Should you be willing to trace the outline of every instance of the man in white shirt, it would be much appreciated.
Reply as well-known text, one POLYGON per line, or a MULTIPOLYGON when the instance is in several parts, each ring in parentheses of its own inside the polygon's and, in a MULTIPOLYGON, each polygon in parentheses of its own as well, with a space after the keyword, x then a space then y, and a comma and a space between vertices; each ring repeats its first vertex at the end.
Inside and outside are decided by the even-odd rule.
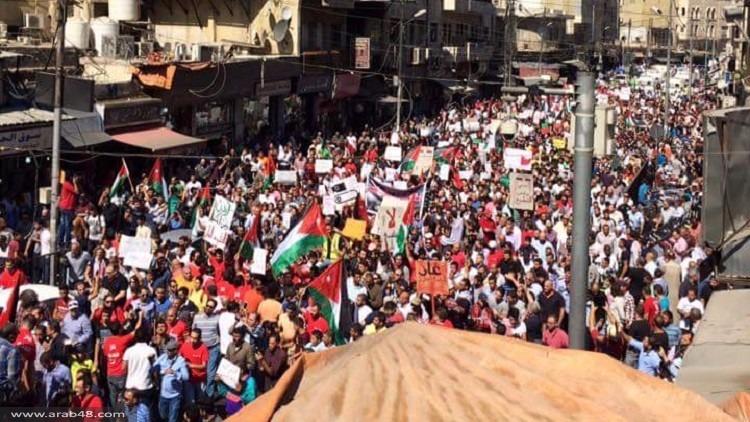
POLYGON ((136 343, 124 352, 123 359, 127 367, 126 389, 135 389, 144 393, 148 392, 154 388, 151 375, 151 367, 156 358, 156 350, 147 344, 150 339, 146 331, 141 330, 137 330, 135 334, 136 343))
POLYGON ((358 294, 355 303, 354 316, 354 320, 359 324, 364 327, 366 325, 366 321, 368 317, 373 311, 371 307, 367 305, 367 294, 358 294))
POLYGON ((690 288, 687 295, 679 300, 677 307, 679 312, 684 318, 688 318, 690 314, 693 309, 698 309, 703 315, 704 311, 704 306, 701 300, 697 298, 697 296, 695 288, 690 288))
POLYGON ((232 331, 236 325, 239 319, 239 303, 232 301, 227 304, 227 308, 225 312, 220 313, 218 322, 219 326, 220 346, 220 351, 223 357, 226 355, 227 349, 232 342, 232 331))

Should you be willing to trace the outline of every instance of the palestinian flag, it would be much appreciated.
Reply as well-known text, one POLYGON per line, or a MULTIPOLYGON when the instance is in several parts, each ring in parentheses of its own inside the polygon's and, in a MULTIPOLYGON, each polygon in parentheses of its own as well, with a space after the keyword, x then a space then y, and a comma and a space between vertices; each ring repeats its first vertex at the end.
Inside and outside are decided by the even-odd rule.
POLYGON ((279 275, 288 268, 308 252, 323 246, 326 240, 328 233, 328 229, 321 211, 320 205, 316 202, 312 202, 304 212, 299 220, 287 233, 283 240, 279 245, 271 259, 272 271, 275 277, 279 275))
POLYGON ((122 166, 110 189, 109 197, 110 199, 119 195, 125 183, 129 178, 129 171, 124 159, 123 159, 122 166))
POLYGON ((415 168, 417 160, 420 154, 421 146, 417 146, 409 151, 401 163, 400 168, 400 172, 411 172, 415 168))
POLYGON ((443 148, 436 148, 434 158, 439 164, 449 164, 455 159, 457 150, 456 151, 456 147, 447 147, 443 148))
POLYGON ((154 189, 155 193, 162 196, 166 198, 168 194, 167 184, 163 172, 161 159, 157 158, 149 174, 149 178, 148 182, 150 187, 154 189))
POLYGON ((400 254, 405 256, 406 252, 408 237, 407 238, 408 230, 407 225, 401 224, 398 231, 396 235, 395 241, 396 245, 395 256, 400 254))
POLYGON ((208 186, 204 186, 198 196, 198 202, 195 206, 191 218, 190 227, 194 227, 197 221, 198 217, 198 210, 202 208, 207 205, 210 200, 210 190, 208 186))
POLYGON ((240 247, 240 254, 244 259, 248 261, 252 260, 254 248, 259 247, 259 239, 261 215, 257 212, 253 217, 253 222, 246 232, 240 247))
POLYGON ((319 276, 310 283, 306 290, 309 295, 319 307, 321 314, 326 320, 336 345, 344 345, 347 341, 352 323, 352 317, 350 309, 350 301, 348 297, 347 284, 344 278, 343 271, 344 267, 343 260, 339 260, 332 264, 319 276))
POLYGON ((3 327, 10 323, 15 323, 19 297, 20 289, 20 282, 16 282, 12 289, 11 293, 8 297, 6 304, 4 305, 2 313, 0 313, 0 327, 3 327))

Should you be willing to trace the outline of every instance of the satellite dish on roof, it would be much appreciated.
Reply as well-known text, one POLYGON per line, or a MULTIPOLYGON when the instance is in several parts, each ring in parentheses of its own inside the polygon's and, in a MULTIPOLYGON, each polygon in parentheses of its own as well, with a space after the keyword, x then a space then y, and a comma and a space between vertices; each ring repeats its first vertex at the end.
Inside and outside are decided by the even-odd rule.
POLYGON ((281 11, 281 20, 285 20, 287 21, 291 20, 293 15, 293 11, 291 7, 287 6, 284 6, 281 11))
POLYGON ((279 43, 283 41, 289 29, 290 24, 290 20, 281 20, 273 27, 273 37, 275 42, 279 43))

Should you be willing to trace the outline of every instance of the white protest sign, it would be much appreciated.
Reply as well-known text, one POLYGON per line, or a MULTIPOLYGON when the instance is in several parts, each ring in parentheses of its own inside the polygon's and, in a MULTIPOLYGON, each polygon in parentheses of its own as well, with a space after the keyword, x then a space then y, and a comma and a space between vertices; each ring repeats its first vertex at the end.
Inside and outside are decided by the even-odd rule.
POLYGON ((390 168, 385 168, 385 181, 389 181, 390 182, 394 181, 396 176, 398 172, 396 169, 390 168))
POLYGON ((253 248, 253 254, 252 263, 250 268, 250 272, 254 274, 265 275, 267 266, 267 260, 268 250, 261 248, 253 248))
POLYGON ((123 265, 141 269, 149 269, 152 261, 151 246, 151 240, 147 238, 139 238, 123 235, 120 240, 119 249, 119 256, 123 258, 123 265))
POLYGON ((533 210, 534 206, 534 197, 533 192, 534 188, 533 183, 533 177, 531 174, 521 173, 510 173, 510 191, 509 206, 512 208, 522 210, 533 210))
POLYGON ((236 204, 219 195, 216 195, 214 201, 210 214, 210 219, 218 223, 222 228, 229 229, 231 226, 232 221, 236 208, 236 204))
POLYGON ((317 159, 315 162, 315 173, 320 174, 324 174, 330 172, 333 168, 333 160, 327 159, 317 159))
POLYGON ((502 122, 498 119, 492 119, 488 129, 493 136, 496 135, 500 127, 502 122))
POLYGON ((297 175, 296 171, 290 170, 277 170, 275 173, 275 180, 274 178, 275 183, 288 184, 297 184, 297 175))
POLYGON ((449 180, 450 170, 450 165, 446 164, 442 164, 439 171, 439 177, 440 179, 445 181, 449 180))
POLYGON ((291 222, 292 214, 288 212, 285 212, 281 214, 282 219, 282 223, 285 228, 289 229, 291 226, 291 222))
POLYGON ((419 176, 431 169, 434 157, 434 147, 422 146, 419 150, 418 156, 416 158, 414 167, 411 173, 415 175, 419 176))
POLYGON ((384 159, 389 161, 393 161, 400 162, 402 158, 402 148, 399 146, 387 146, 384 153, 384 159))
POLYGON ((393 182, 393 187, 396 189, 403 190, 407 190, 408 188, 408 186, 407 182, 402 180, 398 180, 393 182))
POLYGON ((467 132, 470 133, 478 132, 480 128, 480 125, 478 120, 474 119, 466 119, 464 122, 464 128, 465 126, 467 132))
POLYGON ((471 170, 462 170, 464 171, 459 171, 459 178, 462 180, 467 180, 471 179, 473 175, 473 171, 471 170))
POLYGON ((526 150, 514 148, 505 148, 503 151, 504 164, 506 169, 521 170, 530 171, 532 166, 532 152, 526 150))
POLYGON ((220 226, 217 222, 213 221, 209 221, 206 227, 204 234, 204 240, 208 243, 216 247, 221 249, 225 249, 230 236, 230 231, 220 226))
POLYGON ((217 369, 216 373, 220 378, 224 384, 234 389, 239 382, 241 373, 241 369, 226 359, 222 358, 217 369))
POLYGON ((322 197, 322 211, 323 215, 334 215, 335 213, 335 203, 332 195, 326 195, 322 197))
POLYGON ((393 251, 396 246, 395 238, 399 228, 403 221, 403 217, 408 207, 409 203, 408 199, 399 198, 389 195, 385 195, 378 210, 372 233, 383 236, 388 243, 388 247, 393 251))
POLYGON ((343 180, 346 190, 357 190, 358 186, 358 184, 357 179, 353 176, 349 176, 351 177, 348 177, 343 180))

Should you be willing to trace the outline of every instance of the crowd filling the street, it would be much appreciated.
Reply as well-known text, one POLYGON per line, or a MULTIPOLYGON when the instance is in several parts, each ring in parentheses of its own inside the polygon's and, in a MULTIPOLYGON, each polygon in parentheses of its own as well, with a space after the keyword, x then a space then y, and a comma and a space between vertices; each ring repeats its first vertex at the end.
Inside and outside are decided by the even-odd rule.
MULTIPOLYGON (((115 179, 82 177, 69 167, 61 182, 58 233, 50 233, 50 208, 30 208, 11 194, 0 199, 0 221, 0 405, 9 406, 122 410, 130 420, 175 422, 224 419, 269 390, 302 353, 316 353, 379 334, 408 321, 450 329, 471 330, 557 349, 568 347, 571 278, 573 159, 572 96, 533 92, 509 99, 473 98, 447 104, 437 115, 405 117, 401 127, 366 128, 358 132, 329 127, 310 138, 253 139, 221 156, 187 158, 153 157, 143 175, 129 173, 130 158, 105 157, 118 172, 115 179), (515 129, 511 137, 500 128, 509 121, 515 129), (50 259, 58 263, 59 274, 50 274, 50 259), (61 252, 50 254, 53 241, 61 252)), ((698 81, 693 89, 673 92, 667 105, 662 89, 611 75, 597 79, 597 103, 612 106, 616 126, 614 151, 594 158, 588 276, 586 299, 586 346, 667 383, 678 377, 683 356, 698 329, 713 291, 732 287, 715 280, 716 253, 701 242, 703 113, 719 107, 719 94, 698 81)))

